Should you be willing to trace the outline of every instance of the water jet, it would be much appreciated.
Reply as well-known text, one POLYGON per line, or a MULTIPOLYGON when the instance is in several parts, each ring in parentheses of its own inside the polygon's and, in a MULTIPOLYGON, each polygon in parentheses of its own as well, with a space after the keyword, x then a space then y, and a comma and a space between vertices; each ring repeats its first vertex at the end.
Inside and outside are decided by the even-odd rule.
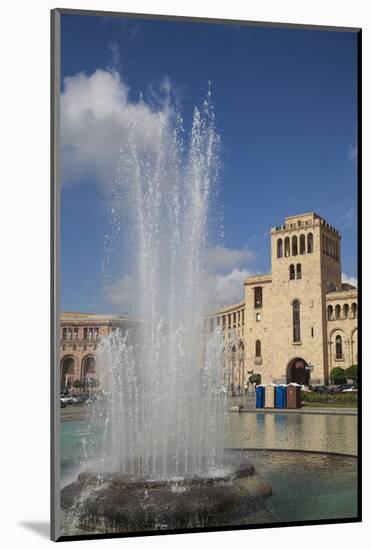
POLYGON ((201 110, 195 109, 188 145, 184 143, 184 132, 179 117, 176 123, 159 112, 157 122, 157 147, 155 152, 141 149, 138 133, 144 129, 134 126, 124 140, 120 152, 119 174, 114 195, 115 228, 131 227, 129 254, 134 268, 131 276, 140 324, 136 335, 123 334, 118 330, 111 333, 100 343, 96 352, 102 387, 108 390, 106 399, 91 410, 91 432, 98 435, 90 446, 86 468, 73 483, 66 486, 61 493, 61 507, 64 514, 64 529, 67 533, 70 520, 78 523, 78 529, 90 532, 123 532, 162 529, 180 529, 223 525, 258 509, 264 505, 264 498, 271 494, 271 488, 245 459, 224 451, 224 422, 226 411, 223 356, 224 343, 222 329, 216 326, 211 334, 204 331, 204 319, 209 297, 207 256, 212 196, 219 168, 218 153, 220 139, 215 129, 214 115, 209 92, 201 110))

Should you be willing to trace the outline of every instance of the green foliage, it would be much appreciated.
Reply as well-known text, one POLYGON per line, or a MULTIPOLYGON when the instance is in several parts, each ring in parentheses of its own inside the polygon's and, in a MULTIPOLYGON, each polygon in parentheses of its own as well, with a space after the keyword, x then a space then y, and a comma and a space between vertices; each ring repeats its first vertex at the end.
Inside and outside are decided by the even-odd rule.
POLYGON ((344 369, 340 367, 336 367, 332 369, 330 373, 330 379, 336 383, 340 384, 346 382, 346 378, 344 369))
POLYGON ((315 392, 302 392, 301 397, 303 402, 312 403, 342 404, 347 404, 351 403, 356 406, 358 401, 358 397, 356 393, 347 392, 345 393, 335 393, 323 394, 315 392))
POLYGON ((261 384, 261 375, 256 373, 257 374, 252 374, 249 378, 249 382, 252 384, 257 384, 257 385, 261 384))
POLYGON ((356 364, 352 365, 345 370, 345 374, 346 378, 351 380, 354 382, 358 380, 358 366, 359 365, 356 364))
POLYGON ((82 385, 80 380, 76 379, 75 381, 74 379, 73 386, 75 388, 81 388, 82 385))

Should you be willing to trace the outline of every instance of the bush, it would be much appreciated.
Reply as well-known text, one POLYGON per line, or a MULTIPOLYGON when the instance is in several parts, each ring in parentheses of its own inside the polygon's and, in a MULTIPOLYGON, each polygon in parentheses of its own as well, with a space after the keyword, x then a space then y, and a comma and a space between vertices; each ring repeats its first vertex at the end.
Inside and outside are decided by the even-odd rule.
POLYGON ((346 378, 351 380, 355 383, 358 379, 358 365, 356 364, 354 365, 352 365, 345 370, 345 374, 346 378))
POLYGON ((76 379, 73 383, 73 387, 76 388, 81 388, 82 385, 80 380, 76 379))
POLYGON ((346 383, 345 369, 338 367, 336 367, 331 370, 330 374, 330 378, 333 382, 338 384, 345 383, 346 383))
POLYGON ((249 381, 251 384, 255 384, 257 385, 261 384, 261 375, 259 374, 253 374, 249 377, 249 381))
POLYGON ((315 392, 302 392, 301 397, 303 402, 313 403, 344 404, 354 403, 356 405, 358 401, 358 397, 357 394, 349 392, 345 393, 330 394, 323 394, 315 392))

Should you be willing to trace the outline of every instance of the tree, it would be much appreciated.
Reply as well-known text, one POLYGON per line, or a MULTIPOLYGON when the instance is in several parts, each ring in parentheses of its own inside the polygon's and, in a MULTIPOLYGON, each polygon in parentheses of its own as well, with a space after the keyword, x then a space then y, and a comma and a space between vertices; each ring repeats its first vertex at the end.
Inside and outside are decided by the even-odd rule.
POLYGON ((259 385, 261 382, 261 375, 256 373, 257 374, 253 374, 249 377, 249 381, 252 385, 253 384, 259 385))
POLYGON ((335 383, 340 384, 347 380, 346 379, 345 370, 340 367, 336 367, 331 370, 330 375, 330 379, 335 383))
POLYGON ((82 385, 80 380, 76 379, 75 381, 74 379, 73 386, 73 387, 78 389, 81 388, 82 385))
POLYGON ((353 365, 352 365, 345 370, 345 376, 347 379, 351 379, 353 382, 354 384, 358 379, 358 366, 359 365, 355 364, 353 365))

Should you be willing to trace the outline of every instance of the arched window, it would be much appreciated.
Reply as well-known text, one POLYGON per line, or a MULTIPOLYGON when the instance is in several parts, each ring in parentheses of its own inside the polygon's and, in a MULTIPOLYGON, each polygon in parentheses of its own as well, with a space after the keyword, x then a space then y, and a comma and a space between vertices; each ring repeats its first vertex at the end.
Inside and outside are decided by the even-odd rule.
POLYGON ((259 340, 257 340, 255 344, 255 356, 257 357, 261 357, 261 341, 259 340))
POLYGON ((263 298, 262 287, 255 287, 254 290, 254 308, 262 308, 263 305, 262 300, 263 298))
POLYGON ((292 305, 293 309, 293 341, 296 342, 300 342, 300 304, 298 300, 294 300, 292 305))
POLYGON ((343 318, 346 319, 349 317, 349 306, 348 304, 344 304, 343 307, 343 318))
POLYGON ((67 329, 65 326, 62 331, 62 339, 65 340, 67 339, 67 329))
POLYGON ((327 318, 329 321, 333 320, 333 307, 332 305, 328 305, 327 310, 327 318))
POLYGON ((289 276, 290 280, 294 280, 295 278, 295 267, 292 263, 289 268, 289 276))
POLYGON ((297 236, 293 236, 292 241, 292 255, 296 256, 298 253, 298 241, 297 236))
POLYGON ((286 237, 284 241, 284 253, 285 257, 291 256, 290 255, 290 241, 289 237, 286 237))
POLYGON ((357 316, 357 305, 356 303, 352 303, 351 307, 352 317, 352 318, 356 318, 357 316))
POLYGON ((342 345, 342 337, 339 335, 337 335, 335 340, 336 358, 337 359, 341 359, 343 358, 342 345))
POLYGON ((301 279, 302 277, 302 273, 301 264, 299 264, 301 263, 297 264, 296 269, 296 277, 297 279, 301 279))
POLYGON ((302 234, 300 236, 300 254, 304 254, 305 252, 305 236, 306 235, 302 234))
POLYGON ((335 318, 336 320, 340 320, 341 314, 341 307, 340 305, 336 305, 335 308, 335 318))
POLYGON ((312 233, 308 233, 307 238, 307 251, 308 253, 312 253, 313 251, 313 235, 312 233))
POLYGON ((281 258, 283 255, 283 243, 281 238, 279 238, 277 242, 277 258, 281 258))

